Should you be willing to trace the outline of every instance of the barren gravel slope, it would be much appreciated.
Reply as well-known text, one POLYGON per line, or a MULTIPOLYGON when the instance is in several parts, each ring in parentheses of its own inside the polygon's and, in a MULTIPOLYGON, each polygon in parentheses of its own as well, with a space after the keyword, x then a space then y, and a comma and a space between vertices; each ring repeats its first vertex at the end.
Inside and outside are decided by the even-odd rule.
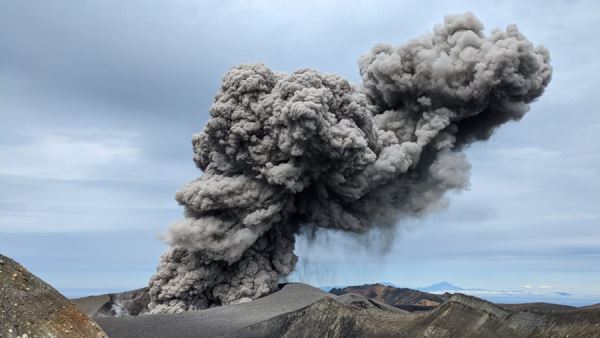
POLYGON ((182 338, 189 337, 217 337, 235 333, 243 328, 275 317, 286 313, 296 311, 310 305, 324 297, 331 297, 333 296, 319 289, 303 284, 285 284, 281 290, 270 295, 248 303, 229 305, 198 311, 191 311, 186 313, 174 314, 143 315, 134 317, 106 318, 95 318, 100 325, 108 334, 112 338, 129 338, 142 337, 146 338, 159 337, 163 338, 174 337, 182 338))
POLYGON ((62 337, 66 338, 73 337, 81 338, 90 337, 105 337, 105 334, 95 322, 82 312, 73 304, 52 287, 35 276, 22 266, 8 257, 0 255, 0 337, 21 337, 25 334, 30 337, 62 337))

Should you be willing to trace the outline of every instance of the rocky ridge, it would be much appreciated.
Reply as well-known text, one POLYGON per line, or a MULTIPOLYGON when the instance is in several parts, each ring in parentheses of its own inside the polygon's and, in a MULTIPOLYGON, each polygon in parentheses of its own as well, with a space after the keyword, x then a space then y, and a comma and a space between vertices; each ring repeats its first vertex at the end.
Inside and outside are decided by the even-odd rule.
POLYGON ((107 337, 101 328, 85 314, 56 290, 46 283, 32 274, 22 266, 6 256, 0 255, 0 337, 4 338, 59 337, 63 338, 107 337))
POLYGON ((352 294, 357 294, 397 308, 409 311, 419 311, 430 310, 438 306, 450 298, 450 294, 434 294, 407 288, 399 288, 387 285, 379 284, 367 284, 359 286, 350 286, 342 288, 332 288, 329 292, 335 295, 352 294))

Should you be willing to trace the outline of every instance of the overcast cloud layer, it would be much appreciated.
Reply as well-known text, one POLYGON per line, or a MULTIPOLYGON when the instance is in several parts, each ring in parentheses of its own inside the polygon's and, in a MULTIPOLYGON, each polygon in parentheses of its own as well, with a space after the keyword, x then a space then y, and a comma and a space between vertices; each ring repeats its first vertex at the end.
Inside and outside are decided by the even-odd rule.
POLYGON ((600 112, 597 52, 600 44, 591 28, 600 24, 600 7, 593 2, 500 2, 484 6, 479 2, 403 2, 308 3, 256 2, 185 2, 143 3, 62 1, 56 2, 2 1, 0 9, 0 251, 15 258, 61 289, 100 288, 125 289, 145 285, 164 247, 154 238, 182 214, 172 197, 181 184, 199 176, 192 162, 191 135, 208 119, 208 108, 224 74, 234 64, 261 61, 272 69, 289 72, 302 66, 335 73, 354 82, 360 81, 355 59, 380 41, 397 44, 424 33, 448 13, 474 12, 489 29, 515 23, 529 39, 546 46, 552 54, 553 79, 543 98, 520 123, 503 126, 488 143, 475 145, 466 152, 472 165, 471 189, 453 197, 449 209, 421 221, 416 221, 397 238, 391 253, 384 256, 353 250, 352 237, 332 250, 323 239, 311 245, 300 241, 300 270, 291 277, 319 284, 342 284, 386 280, 405 285, 417 286, 446 279, 467 287, 520 288, 526 285, 549 285, 554 290, 588 294, 599 293, 600 223, 600 112), (124 276, 117 284, 114 276, 124 276))

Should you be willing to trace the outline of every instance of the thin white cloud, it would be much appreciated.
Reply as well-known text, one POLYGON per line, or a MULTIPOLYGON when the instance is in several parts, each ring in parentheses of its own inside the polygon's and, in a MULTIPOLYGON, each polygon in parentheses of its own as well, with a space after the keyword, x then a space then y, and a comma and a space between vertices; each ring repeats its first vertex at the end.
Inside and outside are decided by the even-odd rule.
POLYGON ((541 217, 541 221, 559 222, 572 221, 585 221, 599 219, 600 217, 600 213, 582 212, 566 212, 564 213, 552 213, 541 217))
POLYGON ((101 178, 106 167, 135 161, 141 150, 132 143, 135 134, 122 132, 105 132, 92 130, 64 131, 18 130, 21 143, 9 145, 0 145, 0 161, 4 164, 0 168, 0 175, 16 176, 32 178, 69 180, 74 179, 90 179, 101 178))

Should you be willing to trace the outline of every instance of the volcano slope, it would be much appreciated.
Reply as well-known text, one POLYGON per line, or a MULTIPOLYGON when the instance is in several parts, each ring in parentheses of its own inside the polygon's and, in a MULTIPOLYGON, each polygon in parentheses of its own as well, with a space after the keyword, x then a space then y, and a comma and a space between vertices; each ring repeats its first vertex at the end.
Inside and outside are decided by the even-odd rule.
MULTIPOLYGON (((164 314, 128 316, 126 312, 119 312, 125 317, 109 317, 111 312, 97 311, 108 306, 102 300, 87 310, 96 313, 96 321, 112 338, 127 337, 354 337, 567 337, 600 337, 600 309, 557 307, 539 309, 534 306, 514 307, 503 307, 474 297, 461 294, 443 295, 448 299, 433 310, 414 312, 404 311, 363 296, 350 293, 337 296, 304 284, 293 283, 283 285, 279 291, 251 302, 177 314, 164 314)), ((106 296, 97 296, 97 299, 128 299, 137 305, 133 307, 126 301, 121 301, 119 306, 124 309, 130 308, 139 309, 144 307, 143 298, 115 294, 106 296)), ((412 299, 394 299, 398 302, 412 302, 412 299)), ((144 293, 142 289, 136 291, 137 296, 144 293)))
POLYGON ((101 330, 99 326, 73 304, 52 287, 32 274, 22 266, 6 256, 0 255, 0 337, 78 337, 106 337, 105 333, 101 330))
POLYGON ((376 308, 362 309, 356 306, 339 304, 334 298, 324 298, 306 308, 271 319, 251 326, 238 336, 249 337, 310 337, 315 335, 327 337, 480 337, 600 337, 600 311, 581 309, 566 311, 541 312, 533 311, 514 312, 477 298, 461 294, 455 294, 450 299, 434 310, 426 312, 400 313, 385 311, 376 308))

